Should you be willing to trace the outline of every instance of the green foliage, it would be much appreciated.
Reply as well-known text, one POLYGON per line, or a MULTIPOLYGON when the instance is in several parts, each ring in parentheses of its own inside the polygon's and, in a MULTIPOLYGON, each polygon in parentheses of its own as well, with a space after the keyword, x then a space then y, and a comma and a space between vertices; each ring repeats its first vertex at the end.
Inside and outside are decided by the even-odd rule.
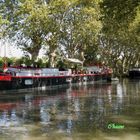
POLYGON ((71 4, 71 8, 66 12, 65 17, 63 21, 62 32, 61 40, 60 40, 62 45, 65 46, 65 50, 67 53, 67 54, 69 57, 81 59, 83 62, 84 60, 84 49, 85 51, 87 47, 88 49, 89 43, 92 47, 94 46, 90 44, 94 44, 97 40, 98 35, 102 26, 100 20, 99 21, 100 15, 99 5, 95 4, 93 7, 93 1, 89 1, 88 4, 82 3, 85 1, 74 1, 76 2, 71 4))
POLYGON ((32 0, 30 1, 26 0, 19 4, 19 10, 15 13, 16 19, 16 21, 18 21, 15 25, 16 29, 20 31, 17 35, 19 38, 19 44, 23 45, 22 50, 31 54, 33 60, 37 58, 40 48, 41 50, 42 43, 44 40, 43 33, 43 29, 46 29, 41 27, 43 26, 41 25, 45 25, 48 23, 47 16, 48 14, 47 9, 44 4, 36 0, 32 0))
MULTIPOLYGON (((72 58, 76 58, 86 63, 91 63, 97 61, 97 62, 101 61, 113 68, 116 74, 120 75, 125 72, 127 72, 130 67, 140 66, 140 54, 139 56, 140 48, 140 5, 139 0, 71 0, 51 0, 47 1, 43 0, 5 0, 0 3, 0 32, 0 36, 3 37, 8 34, 9 36, 14 38, 22 49, 22 50, 31 55, 31 61, 28 57, 26 61, 29 64, 34 63, 38 55, 41 48, 44 47, 46 50, 48 58, 48 62, 47 62, 49 66, 62 66, 61 62, 63 62, 66 57, 72 58)), ((39 64, 44 65, 44 63, 40 60, 39 64)), ((21 61, 25 60, 26 56, 23 60, 19 60, 21 61)))
POLYGON ((9 23, 8 20, 4 19, 3 18, 0 14, 0 39, 1 39, 7 36, 8 32, 7 31, 7 27, 9 23))
POLYGON ((104 0, 101 6, 103 15, 104 15, 102 19, 103 26, 102 33, 100 37, 101 43, 102 41, 101 46, 102 46, 100 51, 102 56, 102 61, 103 61, 109 65, 114 69, 114 73, 118 75, 121 75, 129 70, 130 67, 135 67, 139 65, 140 65, 140 61, 139 54, 140 49, 139 46, 140 46, 139 41, 139 27, 140 25, 138 24, 140 21, 138 17, 139 13, 139 4, 138 0, 133 1, 131 0, 121 1, 123 0, 118 0, 112 1, 108 0, 104 0))

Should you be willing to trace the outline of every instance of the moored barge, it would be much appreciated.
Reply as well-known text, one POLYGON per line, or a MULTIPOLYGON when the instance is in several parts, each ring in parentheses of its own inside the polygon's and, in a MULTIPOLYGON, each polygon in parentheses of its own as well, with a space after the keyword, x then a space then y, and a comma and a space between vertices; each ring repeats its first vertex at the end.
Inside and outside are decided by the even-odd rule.
POLYGON ((136 79, 140 78, 140 68, 132 68, 134 69, 130 69, 129 72, 129 77, 132 78, 136 78, 136 79))
POLYGON ((37 68, 19 67, 7 67, 7 68, 6 72, 4 72, 0 73, 0 90, 22 89, 28 88, 43 87, 51 86, 68 84, 75 83, 80 83, 103 80, 109 80, 111 77, 111 73, 110 69, 106 69, 102 68, 99 69, 94 67, 95 68, 87 68, 86 71, 82 72, 83 71, 74 71, 70 69, 66 70, 60 70, 57 68, 37 68))

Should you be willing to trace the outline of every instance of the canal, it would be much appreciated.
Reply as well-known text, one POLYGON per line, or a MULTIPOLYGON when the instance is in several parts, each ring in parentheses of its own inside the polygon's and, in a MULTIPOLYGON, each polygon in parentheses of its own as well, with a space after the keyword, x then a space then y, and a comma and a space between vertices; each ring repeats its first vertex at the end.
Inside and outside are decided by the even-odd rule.
POLYGON ((0 91, 0 140, 123 140, 140 140, 140 80, 131 80, 125 79, 118 82, 107 83, 105 82, 98 82, 93 84, 79 85, 66 86, 62 87, 57 87, 50 89, 34 89, 6 91, 0 91))

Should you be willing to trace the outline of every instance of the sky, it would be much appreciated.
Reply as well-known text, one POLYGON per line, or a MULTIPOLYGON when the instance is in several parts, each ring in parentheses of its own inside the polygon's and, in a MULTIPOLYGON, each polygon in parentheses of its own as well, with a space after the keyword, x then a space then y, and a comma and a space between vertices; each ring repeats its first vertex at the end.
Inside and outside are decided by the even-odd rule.
POLYGON ((6 55, 6 57, 14 57, 21 58, 19 57, 23 56, 23 52, 19 49, 17 47, 14 43, 9 44, 11 43, 8 42, 0 41, 0 56, 3 57, 6 55))
MULTIPOLYGON (((16 44, 2 41, 0 41, 0 57, 4 57, 5 56, 10 58, 11 57, 15 57, 19 58, 23 56, 24 56, 22 50, 18 48, 16 44)), ((45 51, 41 50, 39 54, 39 58, 41 58, 43 56, 43 52, 45 51)))

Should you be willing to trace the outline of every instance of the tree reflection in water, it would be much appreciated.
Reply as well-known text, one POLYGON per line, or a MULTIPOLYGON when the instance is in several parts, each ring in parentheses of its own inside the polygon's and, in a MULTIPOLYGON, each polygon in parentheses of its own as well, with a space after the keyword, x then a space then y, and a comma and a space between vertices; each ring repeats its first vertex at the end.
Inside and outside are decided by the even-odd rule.
MULTIPOLYGON (((26 90, 25 94, 21 94, 21 98, 9 98, 8 94, 4 95, 5 97, 2 98, 2 103, 0 103, 0 129, 3 133, 0 137, 6 135, 7 133, 12 134, 7 130, 12 130, 12 126, 19 128, 19 127, 26 128, 26 132, 29 136, 36 135, 39 137, 46 136, 51 137, 58 134, 64 137, 68 135, 70 137, 76 136, 82 139, 86 138, 80 134, 87 136, 88 134, 91 138, 94 136, 100 137, 98 136, 104 135, 108 136, 111 134, 113 135, 114 131, 110 132, 107 128, 108 123, 113 122, 123 123, 128 126, 127 130, 130 134, 132 126, 135 128, 135 132, 139 131, 140 125, 140 111, 140 82, 132 82, 126 80, 118 83, 99 83, 83 85, 80 86, 72 85, 68 88, 64 88, 60 89, 47 91, 35 90, 29 93, 26 90), (127 123, 131 120, 136 120, 138 124, 137 125, 133 122, 134 125, 127 123), (9 105, 9 100, 11 102, 9 105)), ((116 132, 118 135, 126 131, 125 129, 120 132, 116 132)), ((20 93, 17 94, 20 95, 20 93)))

